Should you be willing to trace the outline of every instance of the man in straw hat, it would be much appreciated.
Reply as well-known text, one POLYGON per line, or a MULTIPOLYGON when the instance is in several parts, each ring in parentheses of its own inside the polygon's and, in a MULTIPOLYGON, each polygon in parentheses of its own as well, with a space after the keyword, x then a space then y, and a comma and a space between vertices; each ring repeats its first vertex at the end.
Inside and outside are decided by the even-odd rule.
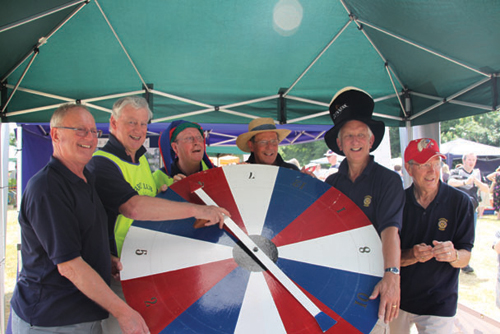
POLYGON ((363 91, 353 87, 346 87, 337 93, 332 100, 329 109, 335 126, 325 134, 325 140, 328 147, 334 152, 345 157, 339 167, 339 171, 327 178, 325 182, 335 187, 357 204, 370 220, 381 237, 384 265, 384 275, 382 279, 375 287, 369 299, 376 299, 380 294, 379 320, 373 332, 383 332, 386 328, 388 323, 397 316, 399 308, 400 292, 399 283, 400 248, 399 231, 401 227, 404 202, 404 191, 400 177, 392 171, 376 163, 370 153, 377 148, 382 140, 385 130, 384 122, 372 120, 374 102, 370 95, 363 91))
POLYGON ((239 135, 236 141, 237 147, 242 151, 252 153, 246 163, 274 165, 299 171, 299 168, 293 164, 284 161, 278 152, 278 144, 292 131, 287 129, 277 129, 275 124, 272 118, 258 118, 250 121, 248 128, 248 132, 239 135))
POLYGON ((454 318, 457 308, 459 271, 469 263, 474 240, 474 212, 472 203, 467 194, 448 185, 440 180, 441 159, 446 157, 439 152, 438 144, 431 138, 422 138, 410 142, 404 153, 405 167, 413 181, 413 185, 406 189, 406 197, 401 234, 401 299, 399 316, 390 324, 391 333, 410 333, 410 327, 415 323, 419 333, 454 333, 454 318))

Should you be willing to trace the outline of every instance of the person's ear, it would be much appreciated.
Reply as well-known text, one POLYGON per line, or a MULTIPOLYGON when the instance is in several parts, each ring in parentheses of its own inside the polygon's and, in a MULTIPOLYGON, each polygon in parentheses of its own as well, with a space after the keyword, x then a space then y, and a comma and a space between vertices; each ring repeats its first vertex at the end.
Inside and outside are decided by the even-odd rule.
POLYGON ((117 125, 117 121, 115 117, 114 116, 113 114, 110 119, 110 126, 112 130, 116 130, 117 125))
POLYGON ((172 149, 177 156, 179 156, 178 151, 179 151, 178 144, 178 143, 174 141, 174 142, 171 143, 171 145, 172 149))
POLYGON ((249 147, 251 152, 254 152, 254 144, 250 139, 247 143, 248 147, 249 147))
POLYGON ((409 163, 405 163, 405 165, 404 165, 407 172, 410 177, 412 177, 413 176, 411 170, 411 165, 409 163))
POLYGON ((58 129, 56 128, 51 128, 50 130, 50 134, 53 142, 58 142, 60 141, 58 129))
POLYGON ((336 140, 337 142, 337 146, 338 146, 340 151, 343 151, 342 147, 342 143, 341 139, 337 138, 336 140))

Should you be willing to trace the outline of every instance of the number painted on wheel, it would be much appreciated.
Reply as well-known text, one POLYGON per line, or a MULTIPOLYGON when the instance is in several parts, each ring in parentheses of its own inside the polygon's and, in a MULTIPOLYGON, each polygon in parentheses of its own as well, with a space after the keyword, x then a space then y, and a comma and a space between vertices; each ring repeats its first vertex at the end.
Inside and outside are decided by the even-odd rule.
POLYGON ((305 186, 306 184, 307 183, 300 180, 296 179, 292 184, 292 186, 302 190, 305 186))
POLYGON ((143 255, 147 255, 147 250, 143 249, 137 249, 135 252, 135 254, 140 256, 143 255))
POLYGON ((145 301, 146 307, 152 306, 153 305, 157 303, 157 299, 156 297, 152 297, 150 301, 145 301))
POLYGON ((361 306, 366 308, 367 307, 367 303, 369 300, 369 295, 368 295, 364 293, 358 293, 356 299, 354 303, 361 306))
POLYGON ((368 247, 366 246, 364 247, 360 247, 359 250, 360 253, 370 253, 371 251, 372 250, 368 247))

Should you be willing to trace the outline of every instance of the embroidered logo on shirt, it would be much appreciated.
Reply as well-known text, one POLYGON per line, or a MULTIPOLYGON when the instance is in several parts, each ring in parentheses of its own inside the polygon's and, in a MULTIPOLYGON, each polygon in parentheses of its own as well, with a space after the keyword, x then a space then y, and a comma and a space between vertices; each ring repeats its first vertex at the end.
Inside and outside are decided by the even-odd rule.
POLYGON ((443 218, 440 218, 438 222, 438 228, 440 231, 444 231, 446 229, 447 225, 447 219, 443 218))
POLYGON ((366 196, 365 197, 363 203, 364 207, 369 207, 371 203, 372 199, 373 198, 369 195, 368 195, 366 196))

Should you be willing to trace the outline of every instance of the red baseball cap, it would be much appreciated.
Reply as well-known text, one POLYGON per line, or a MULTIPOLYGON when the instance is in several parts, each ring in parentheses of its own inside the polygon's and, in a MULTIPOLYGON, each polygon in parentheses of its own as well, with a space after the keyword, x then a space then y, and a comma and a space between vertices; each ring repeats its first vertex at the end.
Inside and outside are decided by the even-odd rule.
POLYGON ((412 160, 420 164, 423 164, 433 157, 438 156, 444 159, 447 159, 443 154, 439 152, 439 147, 436 141, 430 138, 422 138, 420 139, 412 140, 408 145, 404 153, 405 164, 412 160))

